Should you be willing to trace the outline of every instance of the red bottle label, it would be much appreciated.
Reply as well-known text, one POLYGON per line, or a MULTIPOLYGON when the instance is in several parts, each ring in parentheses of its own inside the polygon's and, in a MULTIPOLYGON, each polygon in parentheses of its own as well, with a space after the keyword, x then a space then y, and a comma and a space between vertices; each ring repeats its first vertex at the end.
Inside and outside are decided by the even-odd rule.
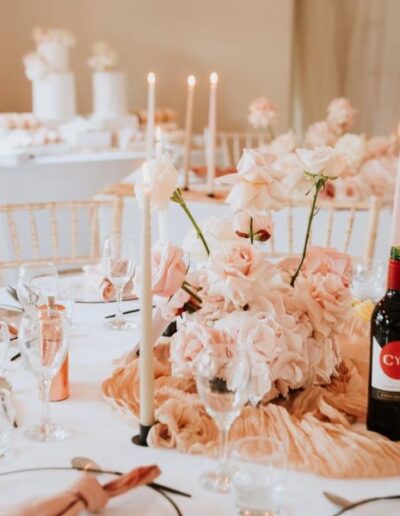
POLYGON ((385 375, 392 379, 396 380, 400 380, 400 341, 394 341, 385 345, 381 350, 379 360, 381 368, 385 375))

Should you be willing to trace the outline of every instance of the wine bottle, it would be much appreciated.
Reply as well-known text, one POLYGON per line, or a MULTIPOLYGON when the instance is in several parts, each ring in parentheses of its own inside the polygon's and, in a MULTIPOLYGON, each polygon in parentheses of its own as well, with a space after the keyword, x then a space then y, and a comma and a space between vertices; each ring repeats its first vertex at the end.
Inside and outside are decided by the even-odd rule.
POLYGON ((388 274, 388 287, 384 296, 377 304, 373 312, 371 320, 370 351, 370 367, 367 424, 368 429, 379 433, 393 440, 400 440, 400 246, 393 246, 391 249, 388 274))

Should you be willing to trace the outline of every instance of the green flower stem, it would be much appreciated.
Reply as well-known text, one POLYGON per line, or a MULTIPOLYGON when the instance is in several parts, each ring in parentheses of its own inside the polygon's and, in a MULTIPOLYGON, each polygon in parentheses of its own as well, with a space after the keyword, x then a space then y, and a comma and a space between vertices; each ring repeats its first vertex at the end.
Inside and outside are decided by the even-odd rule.
POLYGON ((250 241, 252 245, 254 243, 254 239, 253 222, 253 217, 250 217, 250 241))
POLYGON ((201 229, 197 223, 185 202, 182 195, 181 191, 178 187, 173 194, 171 198, 172 201, 178 203, 181 207, 189 219, 193 226, 199 239, 200 239, 206 251, 207 255, 210 255, 210 250, 208 245, 205 239, 201 229))
POLYGON ((181 287, 182 289, 199 303, 201 304, 202 303, 202 299, 190 289, 187 283, 188 282, 184 282, 181 287))
POLYGON ((305 260, 307 248, 310 236, 312 223, 313 219, 316 214, 316 204, 318 196, 320 191, 325 185, 327 179, 322 177, 318 177, 315 182, 315 191, 308 220, 306 235, 301 260, 294 274, 291 279, 290 285, 293 287, 295 283, 297 277, 305 260))
POLYGON ((275 139, 275 135, 274 131, 270 125, 268 127, 268 131, 270 139, 270 141, 273 141, 275 139))

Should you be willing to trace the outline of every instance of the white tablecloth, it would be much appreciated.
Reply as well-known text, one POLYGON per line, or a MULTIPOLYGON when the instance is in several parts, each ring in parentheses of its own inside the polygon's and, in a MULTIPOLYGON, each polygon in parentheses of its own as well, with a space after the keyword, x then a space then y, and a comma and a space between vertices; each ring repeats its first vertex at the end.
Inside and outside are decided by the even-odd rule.
MULTIPOLYGON (((235 513, 232 496, 212 494, 199 487, 198 475, 214 462, 206 458, 184 455, 175 451, 144 448, 133 445, 130 440, 135 430, 117 416, 103 399, 100 388, 101 382, 110 375, 113 368, 112 360, 131 348, 136 341, 136 333, 115 332, 106 330, 102 327, 105 315, 115 312, 115 304, 80 304, 76 306, 74 320, 78 326, 70 340, 70 379, 71 395, 68 400, 51 404, 53 419, 72 429, 71 439, 57 443, 32 443, 23 436, 23 431, 26 426, 36 422, 40 416, 40 404, 38 400, 35 381, 31 373, 22 369, 20 361, 14 362, 7 374, 14 387, 14 398, 20 427, 14 433, 14 451, 12 457, 0 459, 0 471, 37 466, 68 466, 72 456, 88 456, 105 468, 126 471, 138 465, 157 463, 162 470, 160 482, 192 493, 191 499, 174 496, 185 516, 230 516, 235 513), (79 324, 91 325, 90 331, 83 331, 79 324)), ((376 495, 400 493, 399 478, 372 480, 333 480, 292 472, 289 476, 285 495, 289 509, 287 514, 306 516, 330 516, 336 509, 323 498, 322 491, 331 491, 354 500, 376 495)), ((52 472, 0 477, 0 507, 37 495, 48 494, 65 487, 71 482, 75 474, 52 472)), ((169 516, 174 514, 168 504, 158 495, 147 488, 140 488, 112 501, 102 514, 111 515, 169 516)), ((400 503, 394 510, 392 501, 391 509, 383 504, 380 508, 388 516, 400 513, 400 503)), ((377 514, 377 506, 370 506, 368 514, 377 514)), ((131 307, 133 303, 125 303, 125 307, 131 307)), ((0 510, 0 514, 6 516, 5 512, 0 510)))

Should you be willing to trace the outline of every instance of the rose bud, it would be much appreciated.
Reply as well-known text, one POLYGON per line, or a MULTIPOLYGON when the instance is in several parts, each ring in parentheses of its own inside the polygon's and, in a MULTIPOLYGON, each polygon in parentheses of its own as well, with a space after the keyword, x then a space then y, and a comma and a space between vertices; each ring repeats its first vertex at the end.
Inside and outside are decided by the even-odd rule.
POLYGON ((240 237, 248 239, 251 235, 251 227, 252 225, 253 239, 262 242, 268 241, 271 236, 273 227, 273 222, 269 216, 257 214, 252 217, 247 211, 239 211, 234 216, 233 225, 235 233, 240 237))

